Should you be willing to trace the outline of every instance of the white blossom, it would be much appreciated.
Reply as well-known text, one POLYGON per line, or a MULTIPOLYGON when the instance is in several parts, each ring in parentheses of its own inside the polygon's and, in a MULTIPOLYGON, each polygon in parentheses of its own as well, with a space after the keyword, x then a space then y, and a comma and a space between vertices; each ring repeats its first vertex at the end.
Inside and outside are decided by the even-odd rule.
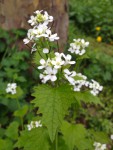
POLYGON ((46 68, 43 73, 44 74, 40 74, 40 79, 41 79, 43 83, 45 83, 50 80, 51 81, 53 82, 57 80, 57 76, 56 75, 58 71, 57 69, 50 67, 46 67, 46 68))
POLYGON ((55 58, 52 59, 51 62, 54 67, 54 68, 58 69, 61 68, 62 65, 64 65, 65 61, 62 59, 63 53, 60 53, 56 52, 55 54, 55 58))
POLYGON ((49 40, 50 41, 54 41, 59 39, 60 38, 56 35, 58 34, 52 34, 51 30, 49 30, 51 29, 46 26, 48 25, 43 24, 39 24, 39 25, 33 28, 34 29, 29 29, 27 34, 27 38, 26 38, 23 40, 24 44, 28 44, 30 42, 35 42, 41 38, 43 37, 49 40))
POLYGON ((75 85, 75 81, 74 77, 76 76, 76 72, 75 71, 71 71, 71 73, 68 69, 64 69, 64 75, 67 80, 68 80, 71 85, 75 85))
POLYGON ((31 121, 31 123, 27 125, 27 127, 29 131, 34 128, 42 127, 41 121, 40 120, 38 121, 31 121))
POLYGON ((85 80, 76 80, 74 86, 74 91, 80 91, 83 85, 84 87, 85 84, 85 80))
POLYGON ((47 25, 48 23, 53 21, 53 16, 48 15, 48 14, 45 10, 44 13, 42 9, 41 11, 38 10, 34 12, 35 14, 35 16, 32 15, 28 21, 29 24, 31 24, 31 26, 36 26, 40 24, 44 24, 47 25))
POLYGON ((40 62, 41 66, 38 67, 38 69, 43 69, 51 65, 51 61, 49 57, 47 60, 41 59, 40 62))
POLYGON ((9 83, 7 84, 6 93, 10 93, 14 95, 15 93, 16 95, 16 91, 17 85, 16 83, 9 83))
POLYGON ((37 28, 34 29, 34 33, 35 33, 34 39, 36 39, 37 41, 38 38, 45 37, 45 38, 48 37, 48 33, 47 35, 48 30, 49 30, 47 26, 45 25, 40 24, 37 28))
POLYGON ((49 53, 49 49, 45 48, 43 49, 43 53, 48 54, 49 53))
POLYGON ((92 95, 93 94, 95 97, 98 93, 99 95, 100 90, 101 92, 103 88, 103 86, 99 86, 101 85, 96 81, 94 80, 93 79, 91 83, 89 83, 89 88, 93 90, 90 91, 92 95))
POLYGON ((110 138, 111 138, 112 141, 113 139, 113 133, 110 138))
POLYGON ((27 38, 26 38, 23 40, 24 44, 28 44, 31 40, 32 42, 35 34, 35 30, 34 32, 35 29, 29 29, 27 33, 27 38))
POLYGON ((56 32, 55 34, 51 34, 49 37, 49 41, 54 42, 52 41, 59 40, 59 38, 56 32))
POLYGON ((72 53, 74 53, 78 55, 82 55, 86 52, 85 48, 88 47, 89 43, 90 42, 85 42, 85 40, 83 39, 74 39, 73 41, 75 42, 70 44, 70 48, 67 50, 70 51, 72 53))
POLYGON ((95 150, 106 150, 107 148, 106 144, 102 144, 98 142, 94 142, 93 146, 95 147, 95 150))
POLYGON ((64 65, 71 64, 75 64, 76 62, 75 61, 71 61, 72 57, 70 54, 66 54, 68 55, 63 55, 63 56, 65 60, 65 61, 64 65))

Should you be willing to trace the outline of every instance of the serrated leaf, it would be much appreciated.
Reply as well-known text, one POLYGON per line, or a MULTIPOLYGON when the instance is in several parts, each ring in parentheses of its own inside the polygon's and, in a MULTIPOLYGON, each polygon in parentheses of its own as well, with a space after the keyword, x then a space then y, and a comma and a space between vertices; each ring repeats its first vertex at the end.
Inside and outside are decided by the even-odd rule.
POLYGON ((18 137, 18 129, 19 125, 18 122, 12 122, 7 129, 5 133, 6 136, 13 140, 16 140, 18 137))
POLYGON ((89 133, 93 136, 94 140, 94 141, 102 143, 109 143, 110 141, 110 139, 106 133, 104 132, 99 131, 89 130, 89 133))
POLYGON ((39 107, 40 112, 43 114, 42 118, 42 122, 47 126, 49 133, 51 141, 53 141, 54 140, 57 128, 61 125, 62 122, 64 117, 67 110, 73 102, 75 100, 74 97, 74 91, 72 91, 69 85, 63 85, 59 87, 52 87, 48 85, 41 85, 37 87, 36 86, 33 96, 36 98, 31 102, 35 104, 35 107, 39 107))
POLYGON ((38 127, 40 128, 35 128, 30 131, 26 130, 21 132, 21 136, 19 137, 18 141, 15 146, 16 147, 20 148, 24 148, 24 150, 49 150, 49 146, 50 148, 49 144, 50 140, 49 142, 49 137, 46 129, 42 128, 38 127))
POLYGON ((13 146, 12 142, 8 139, 3 139, 5 140, 1 139, 0 140, 0 150, 13 150, 13 146))
POLYGON ((101 105, 103 103, 101 103, 99 98, 97 97, 92 95, 91 93, 87 91, 88 92, 76 92, 75 97, 77 100, 82 101, 85 103, 87 103, 100 104, 101 105))
POLYGON ((67 144, 69 148, 69 150, 73 150, 75 146, 76 147, 77 147, 78 150, 81 150, 92 149, 93 143, 92 145, 92 141, 90 141, 90 140, 86 138, 87 132, 87 131, 82 124, 79 124, 73 125, 67 122, 63 122, 61 129, 62 133, 63 133, 63 137, 65 141, 66 145, 67 144))

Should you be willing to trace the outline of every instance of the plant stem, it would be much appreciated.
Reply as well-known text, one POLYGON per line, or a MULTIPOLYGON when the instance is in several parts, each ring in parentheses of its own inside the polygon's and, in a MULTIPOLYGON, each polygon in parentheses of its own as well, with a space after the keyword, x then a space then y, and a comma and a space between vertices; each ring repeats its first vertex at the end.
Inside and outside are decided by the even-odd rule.
POLYGON ((58 150, 58 132, 56 132, 55 145, 55 150, 58 150))
MULTIPOLYGON (((5 51, 1 61, 1 65, 2 63, 2 62, 7 54, 8 53, 8 49, 7 47, 6 51, 5 51)), ((2 64, 0 67, 1 70, 2 66, 2 64)))
MULTIPOLYGON (((22 130, 24 129, 23 122, 23 118, 21 116, 20 119, 22 130)), ((18 107, 19 110, 21 107, 19 102, 18 99, 16 99, 18 107)))

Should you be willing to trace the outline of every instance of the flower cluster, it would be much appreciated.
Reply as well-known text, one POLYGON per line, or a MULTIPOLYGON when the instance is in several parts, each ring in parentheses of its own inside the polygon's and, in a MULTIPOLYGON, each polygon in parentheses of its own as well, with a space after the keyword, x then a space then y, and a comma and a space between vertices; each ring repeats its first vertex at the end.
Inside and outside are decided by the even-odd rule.
POLYGON ((103 86, 99 86, 101 85, 97 82, 98 81, 92 80, 92 83, 89 83, 89 88, 93 89, 91 91, 92 94, 96 96, 98 93, 99 95, 100 90, 101 92, 103 88, 103 86))
POLYGON ((62 68, 67 65, 75 64, 75 61, 71 61, 72 58, 71 55, 67 54, 69 55, 66 55, 62 53, 55 52, 55 55, 52 59, 48 58, 47 60, 41 59, 40 62, 41 65, 37 68, 40 69, 44 69, 43 74, 40 74, 40 79, 41 79, 43 83, 45 83, 50 80, 51 81, 53 82, 57 80, 57 74, 60 69, 61 72, 61 68, 62 68))
POLYGON ((103 87, 99 85, 99 83, 93 80, 92 81, 92 82, 87 81, 87 77, 83 75, 80 73, 76 73, 75 71, 71 71, 71 72, 67 69, 64 70, 64 75, 67 80, 68 80, 71 85, 73 85, 74 89, 74 91, 80 91, 83 86, 88 87, 92 90, 90 91, 92 95, 93 94, 95 97, 98 93, 99 95, 99 91, 102 91, 103 87), (76 77, 79 78, 81 79, 76 80, 76 77))
POLYGON ((17 84, 15 83, 9 83, 7 84, 6 93, 16 94, 16 92, 17 84))
MULTIPOLYGON (((28 19, 28 23, 30 23, 33 28, 28 30, 27 37, 24 41, 25 44, 29 43, 30 41, 33 42, 32 51, 37 51, 39 54, 41 58, 39 61, 39 66, 37 67, 40 71, 39 78, 40 78, 42 83, 53 82, 51 83, 55 85, 56 81, 59 80, 57 83, 61 80, 66 81, 68 81, 71 86, 73 86, 73 90, 78 92, 81 91, 82 87, 85 87, 90 89, 91 95, 92 93, 95 97, 101 91, 103 87, 99 85, 99 83, 93 80, 91 82, 87 81, 87 77, 81 74, 82 73, 78 73, 75 71, 70 71, 69 67, 74 64, 77 62, 73 60, 72 61, 72 56, 70 54, 66 54, 57 52, 52 53, 52 56, 51 53, 51 46, 50 42, 52 42, 59 39, 59 38, 57 35, 57 33, 53 34, 52 35, 51 27, 48 27, 49 23, 53 21, 53 17, 48 15, 49 14, 45 11, 37 11, 33 13, 35 13, 35 16, 31 16, 30 19, 29 21, 28 19), (40 52, 37 49, 39 40, 41 38, 42 38, 41 42, 42 48, 41 54, 44 54, 42 55, 40 55, 40 52), (46 43, 45 40, 47 41, 48 44, 47 45, 43 45, 46 43), (45 57, 42 56, 44 56, 45 53, 45 57)), ((74 42, 70 44, 70 48, 68 50, 69 52, 74 53, 77 55, 82 55, 86 52, 85 48, 88 47, 89 43, 90 42, 87 42, 83 39, 73 39, 74 42)))
POLYGON ((85 48, 88 47, 89 43, 90 42, 85 42, 85 40, 83 39, 73 39, 74 43, 72 43, 70 44, 70 48, 67 50, 70 51, 72 53, 74 53, 78 55, 82 55, 86 52, 85 48))
MULTIPOLYGON (((28 37, 23 40, 24 42, 24 44, 28 44, 30 42, 35 42, 39 40, 40 38, 45 37, 43 38, 47 39, 52 42, 53 41, 57 40, 60 38, 57 35, 57 33, 53 34, 52 33, 51 29, 48 26, 49 22, 52 22, 53 21, 53 17, 48 15, 48 14, 45 10, 44 12, 42 11, 38 11, 34 12, 35 14, 35 16, 31 16, 29 20, 28 19, 28 24, 29 22, 32 27, 33 25, 33 28, 28 30, 27 36, 28 37)), ((33 47, 35 47, 34 44, 33 47)))
POLYGON ((31 123, 27 125, 27 127, 29 131, 34 128, 42 127, 41 121, 40 120, 38 121, 31 121, 31 123))
POLYGON ((93 145, 95 146, 95 150, 106 150, 107 148, 106 144, 103 144, 96 142, 95 141, 93 145))

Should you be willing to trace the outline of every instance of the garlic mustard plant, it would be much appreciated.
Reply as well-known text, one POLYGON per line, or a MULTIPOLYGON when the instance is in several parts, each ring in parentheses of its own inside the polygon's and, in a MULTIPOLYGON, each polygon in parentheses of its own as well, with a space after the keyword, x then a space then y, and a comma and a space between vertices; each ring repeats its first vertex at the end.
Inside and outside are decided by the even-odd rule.
POLYGON ((78 106, 82 105, 82 101, 85 103, 90 102, 88 103, 100 104, 100 100, 96 97, 103 88, 98 82, 93 79, 89 81, 86 76, 81 73, 77 71, 76 66, 79 60, 80 59, 84 59, 80 56, 83 55, 88 51, 86 49, 88 46, 90 44, 83 39, 74 39, 67 51, 69 53, 59 52, 58 40, 60 40, 60 38, 57 34, 53 32, 52 27, 52 23, 54 19, 53 17, 49 15, 46 11, 41 10, 41 11, 38 10, 37 9, 27 22, 31 25, 31 29, 28 30, 27 37, 23 40, 24 44, 31 46, 31 51, 33 58, 33 62, 36 68, 39 73, 37 78, 40 80, 38 85, 34 87, 32 96, 35 98, 32 101, 34 108, 38 109, 38 115, 40 112, 40 121, 31 121, 31 123, 27 125, 27 131, 22 131, 21 135, 16 145, 19 149, 23 147, 26 150, 49 150, 53 149, 58 150, 62 149, 71 150, 77 149, 79 150, 84 149, 93 150, 95 145, 95 150, 105 150, 106 146, 97 143, 93 143, 97 140, 89 137, 89 135, 93 136, 93 133, 88 133, 87 129, 81 124, 77 124, 76 119, 69 123, 65 118, 69 108, 74 104, 78 106), (60 143, 60 142, 62 142, 62 147, 60 143), (98 149, 99 146, 102 149, 98 149), (28 143, 28 138, 30 139, 28 143))

